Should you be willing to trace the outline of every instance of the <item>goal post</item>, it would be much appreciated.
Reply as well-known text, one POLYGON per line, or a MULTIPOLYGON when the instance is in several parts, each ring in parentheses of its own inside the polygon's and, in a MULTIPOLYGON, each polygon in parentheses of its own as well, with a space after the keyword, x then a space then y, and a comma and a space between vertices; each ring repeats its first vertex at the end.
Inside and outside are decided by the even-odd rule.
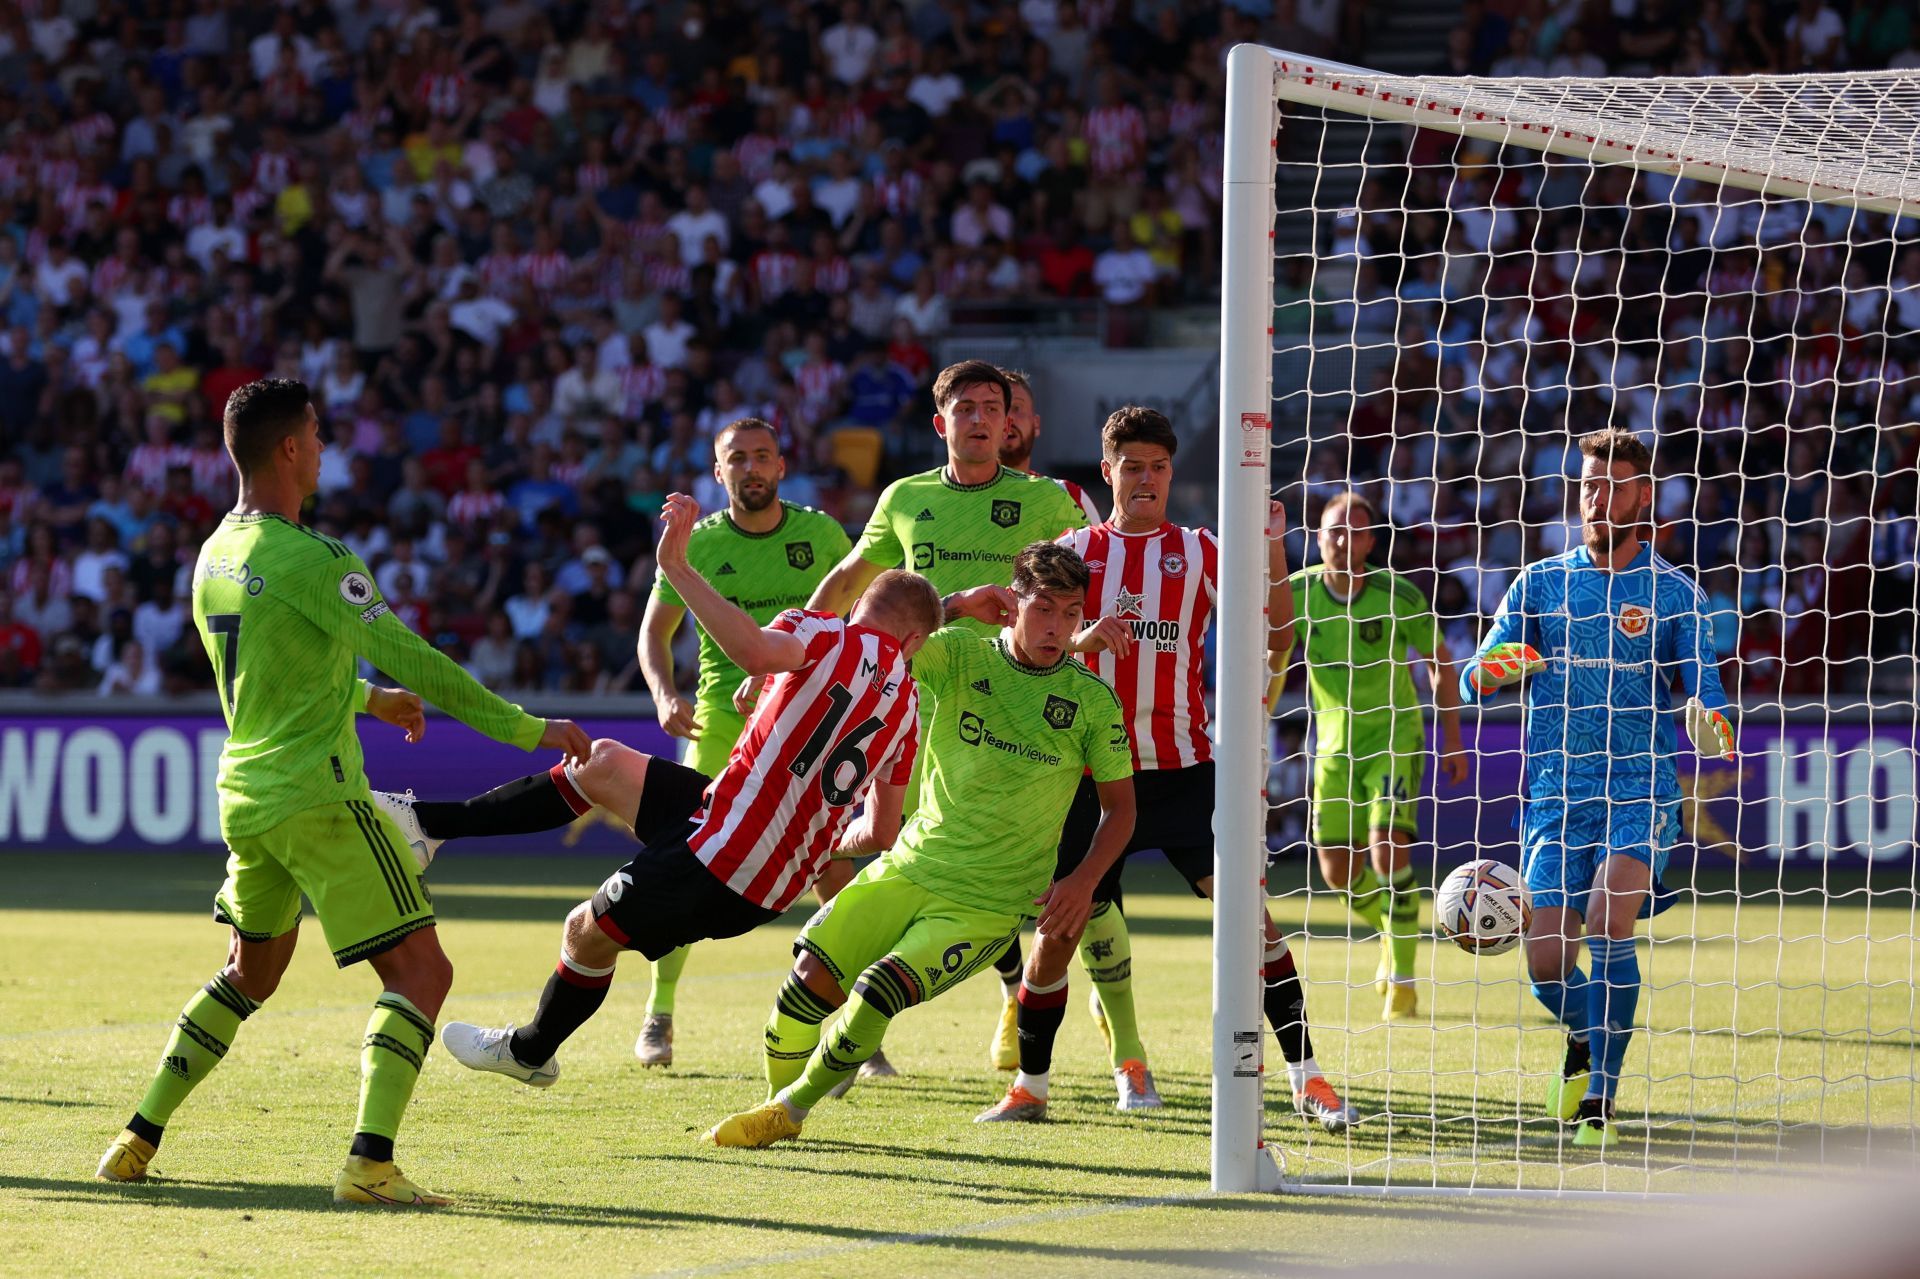
MULTIPOLYGON (((1916 975, 1914 601, 1920 331, 1920 72, 1699 78, 1500 79, 1390 75, 1243 44, 1227 60, 1220 344, 1212 1181, 1215 1191, 1579 1194, 1699 1185, 1662 1174, 1706 1167, 1715 1175, 1802 1159, 1915 1148, 1916 975), (1274 827, 1297 847, 1304 827, 1268 799, 1270 766, 1291 765, 1284 803, 1304 812, 1302 745, 1278 745, 1261 694, 1268 681, 1266 507, 1284 495, 1294 531, 1313 515, 1300 498, 1355 483, 1351 459, 1377 447, 1386 461, 1365 476, 1396 534, 1427 548, 1413 575, 1471 599, 1438 620, 1461 636, 1482 634, 1502 582, 1578 524, 1564 503, 1567 437, 1603 426, 1631 429, 1654 449, 1656 549, 1678 536, 1721 549, 1679 567, 1702 581, 1737 567, 1728 672, 1772 671, 1746 688, 1741 769, 1690 777, 1685 848, 1731 847, 1733 857, 1676 851, 1670 872, 1688 904, 1640 934, 1646 980, 1629 1061, 1636 1153, 1573 1170, 1565 1142, 1525 1112, 1551 1036, 1517 955, 1476 962, 1433 941, 1431 897, 1450 857, 1520 860, 1513 832, 1489 830, 1489 813, 1518 799, 1518 776, 1451 798, 1450 846, 1439 846, 1432 759, 1413 858, 1421 883, 1420 1022, 1380 1026, 1362 937, 1307 857, 1275 892, 1307 989, 1318 1059, 1338 1085, 1351 1074, 1364 1138, 1285 1135, 1266 1119, 1261 1080, 1275 1046, 1261 1011, 1260 931, 1274 827), (1651 210, 1672 223, 1655 254, 1694 254, 1684 285, 1608 237, 1651 210), (1376 381, 1394 406, 1415 394, 1433 420, 1356 425, 1376 381), (1474 466, 1454 474, 1447 441, 1473 440, 1474 466), (1294 1154, 1282 1178, 1262 1134, 1294 1154), (1370 181, 1402 183, 1381 210, 1370 181), (1774 1143, 1772 1160, 1751 1152, 1756 1131, 1774 1143)), ((1511 726, 1483 738, 1518 756, 1511 726)))

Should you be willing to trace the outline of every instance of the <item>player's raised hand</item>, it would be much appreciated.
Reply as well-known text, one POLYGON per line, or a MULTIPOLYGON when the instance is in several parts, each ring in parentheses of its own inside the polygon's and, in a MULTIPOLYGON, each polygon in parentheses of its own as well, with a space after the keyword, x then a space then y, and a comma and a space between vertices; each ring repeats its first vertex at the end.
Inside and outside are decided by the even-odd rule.
POLYGON ((1285 504, 1278 500, 1270 500, 1266 535, 1269 541, 1277 541, 1283 538, 1287 531, 1287 517, 1285 504))
POLYGON ((561 750, 569 762, 578 765, 585 765, 591 753, 592 739, 583 729, 571 720, 563 719, 548 719, 538 746, 561 750))
POLYGON ((663 570, 685 568, 688 562, 687 551, 691 533, 700 516, 699 504, 690 496, 678 492, 667 495, 660 519, 665 526, 658 539, 655 551, 656 564, 663 570))
POLYGON ((743 680, 733 693, 732 703, 736 711, 743 715, 750 715, 756 707, 758 698, 768 681, 768 677, 750 676, 743 680))
POLYGON ((1704 758, 1718 758, 1729 763, 1737 759, 1734 729, 1726 715, 1720 711, 1708 709, 1698 697, 1688 699, 1685 708, 1685 722, 1688 735, 1696 751, 1704 758))
POLYGON ((1131 628, 1117 617, 1109 615, 1085 627, 1074 635, 1070 647, 1072 651, 1082 653, 1106 651, 1121 659, 1128 657, 1134 644, 1131 628))
POLYGON ((1495 645, 1476 661, 1470 678, 1475 689, 1484 694, 1517 684, 1528 676, 1545 669, 1545 661, 1531 646, 1523 643, 1510 642, 1495 645))
POLYGON ((1091 915, 1093 882, 1083 882, 1082 877, 1076 873, 1054 882, 1034 903, 1040 908, 1035 929, 1051 937, 1077 939, 1083 931, 1091 915))
POLYGON ((1017 612, 1018 599, 1008 587, 995 585, 986 585, 955 593, 943 600, 947 618, 966 617, 994 626, 1011 625, 1017 612))
POLYGON ((416 694, 402 689, 371 686, 367 712, 382 721, 403 729, 408 743, 416 743, 423 738, 426 730, 423 699, 416 694))
POLYGON ((656 714, 661 727, 670 735, 697 742, 699 725, 694 716, 694 706, 674 693, 656 704, 656 714))

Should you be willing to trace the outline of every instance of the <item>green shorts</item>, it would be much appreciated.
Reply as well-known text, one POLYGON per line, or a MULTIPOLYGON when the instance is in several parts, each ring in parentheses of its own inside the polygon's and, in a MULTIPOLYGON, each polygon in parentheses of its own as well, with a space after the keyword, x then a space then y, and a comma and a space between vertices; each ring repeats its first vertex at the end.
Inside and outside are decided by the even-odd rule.
POLYGON ((303 893, 313 906, 337 965, 344 967, 391 948, 406 936, 435 922, 430 895, 402 833, 370 799, 326 804, 300 812, 261 834, 230 839, 227 879, 215 897, 215 920, 230 925, 245 941, 263 941, 286 934, 299 923, 303 893))
POLYGON ((871 988, 884 992, 889 1017, 945 991, 995 960, 1019 932, 1027 916, 968 907, 917 885, 883 859, 868 865, 808 922, 795 943, 795 952, 814 955, 847 992, 865 975, 871 988))
POLYGON ((744 731, 746 719, 734 711, 730 702, 723 704, 696 703, 695 718, 701 726, 699 739, 686 743, 681 763, 711 778, 717 778, 726 767, 731 753, 744 731))
POLYGON ((1417 805, 1427 756, 1424 747, 1401 751, 1385 748, 1359 753, 1348 751, 1315 754, 1310 837, 1316 847, 1363 847, 1372 831, 1395 831, 1417 835, 1417 805))

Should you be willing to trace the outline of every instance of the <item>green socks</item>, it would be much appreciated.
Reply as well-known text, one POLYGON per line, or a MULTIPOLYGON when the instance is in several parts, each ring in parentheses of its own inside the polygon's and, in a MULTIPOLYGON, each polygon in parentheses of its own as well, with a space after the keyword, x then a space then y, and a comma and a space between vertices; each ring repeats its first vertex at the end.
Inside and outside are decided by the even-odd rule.
POLYGON ((1130 934, 1124 914, 1111 903, 1097 903, 1080 942, 1080 956, 1102 1006, 1111 1036, 1111 1058, 1114 1069, 1127 1060, 1145 1060, 1146 1052, 1139 1035, 1135 1005, 1131 989, 1131 959, 1130 934))
POLYGON ((378 996, 363 1042, 361 1095, 355 1133, 394 1139, 434 1035, 434 1024, 404 997, 389 991, 378 996))
POLYGON ((240 1026, 260 1005, 240 992, 223 974, 218 974, 187 1003, 164 1050, 162 1060, 135 1114, 155 1130, 163 1128, 186 1097, 223 1060, 240 1026))
POLYGON ((1362 862, 1346 889, 1350 907, 1355 916, 1377 932, 1385 932, 1386 896, 1382 883, 1370 865, 1362 862))
POLYGON ((790 972, 777 994, 775 1006, 765 1030, 765 1071, 769 1099, 800 1078, 820 1041, 822 1025, 836 1010, 790 972))
POLYGON ((1419 935, 1419 890, 1414 870, 1409 866, 1394 870, 1387 894, 1387 933, 1391 954, 1392 976, 1411 980, 1415 973, 1416 952, 1419 935))
POLYGON ((891 1020, 891 1014, 875 1002, 876 993, 857 984, 830 1041, 822 1041, 811 1055, 798 1079, 779 1090, 779 1099, 801 1115, 815 1106, 837 1085, 856 1071, 879 1047, 891 1020))
POLYGON ((676 989, 690 953, 690 946, 682 946, 650 964, 652 983, 646 1008, 646 1016, 671 1016, 674 1011, 676 989))

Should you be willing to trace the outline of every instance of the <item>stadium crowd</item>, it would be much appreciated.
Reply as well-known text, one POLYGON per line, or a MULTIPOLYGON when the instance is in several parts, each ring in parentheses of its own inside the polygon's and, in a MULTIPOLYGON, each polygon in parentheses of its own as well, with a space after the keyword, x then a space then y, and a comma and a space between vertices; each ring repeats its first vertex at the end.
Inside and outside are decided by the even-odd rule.
MULTIPOLYGON (((513 0, 0 4, 0 685, 104 694, 204 688, 207 662, 193 635, 185 580, 197 545, 232 497, 219 408, 234 387, 268 372, 313 386, 330 440, 314 522, 358 550, 399 614, 501 691, 640 689, 632 639, 652 575, 652 524, 666 492, 691 490, 711 509, 712 435, 731 419, 760 415, 780 427, 789 467, 782 494, 857 524, 880 482, 924 461, 927 382, 956 317, 1085 302, 1130 341, 1143 308, 1215 292, 1224 50, 1242 39, 1322 53, 1360 48, 1378 11, 1359 0, 684 1, 659 7, 513 0), (878 433, 888 452, 876 474, 836 449, 850 429, 878 433)), ((1575 166, 1484 166, 1455 188, 1499 211, 1485 219, 1395 212, 1409 191, 1384 172, 1345 231, 1359 277, 1349 319, 1371 325, 1370 303, 1466 309, 1438 251, 1478 236, 1477 261, 1522 242, 1523 208, 1555 191, 1553 263, 1585 265, 1565 324, 1602 325, 1610 262, 1691 264, 1701 293, 1748 288, 1735 275, 1771 282, 1754 295, 1710 310, 1731 328, 1702 345, 1674 305, 1617 351, 1559 333, 1588 374, 1606 357, 1674 377, 1674 359, 1724 373, 1734 357, 1779 371, 1783 350, 1830 350, 1831 368, 1861 370, 1880 354, 1833 289, 1856 273, 1893 282, 1887 325, 1903 333, 1920 260, 1775 244, 1758 254, 1712 256, 1714 222, 1694 216, 1615 227, 1575 166), (1623 253, 1582 251, 1628 233, 1623 253)), ((1791 650, 1863 562, 1902 567, 1870 576, 1911 600, 1914 522, 1878 520, 1863 541, 1827 510, 1912 509, 1912 432, 1862 430, 1905 408, 1867 376, 1840 378, 1844 409, 1819 426, 1797 362, 1750 393, 1708 389, 1695 421, 1681 399, 1651 403, 1675 471, 1746 475, 1745 484, 1664 487, 1662 546, 1706 569, 1741 646, 1791 650)), ((1559 520, 1556 456, 1498 445, 1502 431, 1584 416, 1599 376, 1558 396, 1508 379, 1516 338, 1490 330, 1481 348, 1435 343, 1433 323, 1356 411, 1351 459, 1316 454, 1317 480, 1400 476, 1388 499, 1398 563, 1458 566, 1434 581, 1441 612, 1474 629, 1499 591, 1479 565, 1519 563, 1519 520, 1559 520)), ((1659 0, 1467 1, 1440 70, 1549 74, 1898 64, 1914 57, 1907 6, 1708 2, 1697 15, 1659 0)), ((1449 187, 1416 148, 1413 193, 1444 211, 1449 187)))
MULTIPOLYGON (((666 4, 313 0, 259 7, 209 0, 171 6, 82 1, 0 5, 0 438, 0 684, 109 693, 204 686, 209 672, 187 617, 186 566, 232 494, 217 423, 228 392, 265 372, 306 379, 331 438, 314 522, 365 555, 397 612, 500 689, 637 689, 632 636, 651 577, 651 522, 671 488, 719 500, 707 474, 716 429, 749 414, 779 426, 790 467, 784 495, 858 522, 880 478, 841 467, 832 440, 847 425, 880 431, 895 472, 924 433, 933 351, 958 309, 1040 298, 1129 310, 1207 292, 1217 224, 1222 51, 1237 40, 1285 36, 1284 23, 1190 0, 1139 17, 1127 0, 666 4)), ((1341 5, 1314 0, 1311 20, 1338 22, 1341 5)))
MULTIPOLYGON (((1323 497, 1357 480, 1394 526, 1393 562, 1428 588, 1456 653, 1469 652, 1521 563, 1578 545, 1573 437, 1598 425, 1627 425, 1656 445, 1655 549, 1700 575, 1728 688, 1762 700, 1826 693, 1912 694, 1914 671, 1920 398, 1920 221, 1811 205, 1423 131, 1392 152, 1376 137, 1356 207, 1333 218, 1331 256, 1283 263, 1275 327, 1347 334, 1373 358, 1352 413, 1319 425, 1306 460, 1308 494, 1323 497)), ((1468 3, 1436 73, 1488 75, 1715 74, 1920 66, 1910 4, 1864 0, 1845 14, 1817 0, 1704 4, 1689 24, 1664 0, 1468 3)))

